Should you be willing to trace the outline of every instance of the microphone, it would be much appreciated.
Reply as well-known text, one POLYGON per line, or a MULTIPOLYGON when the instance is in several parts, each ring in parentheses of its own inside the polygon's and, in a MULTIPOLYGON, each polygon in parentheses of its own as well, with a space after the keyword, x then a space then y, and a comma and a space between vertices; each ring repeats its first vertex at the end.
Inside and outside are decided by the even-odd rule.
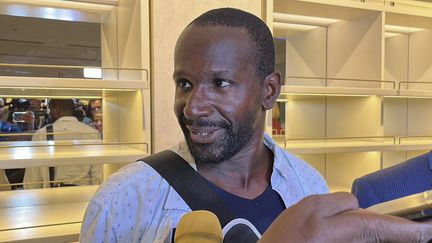
POLYGON ((261 235, 254 225, 249 221, 243 218, 236 218, 228 223, 223 229, 223 243, 236 243, 240 242, 245 243, 256 243, 261 237, 261 235))
POLYGON ((201 210, 193 211, 184 215, 180 220, 175 232, 175 236, 174 239, 175 243, 222 243, 222 231, 219 219, 217 217, 215 214, 209 211, 201 210))

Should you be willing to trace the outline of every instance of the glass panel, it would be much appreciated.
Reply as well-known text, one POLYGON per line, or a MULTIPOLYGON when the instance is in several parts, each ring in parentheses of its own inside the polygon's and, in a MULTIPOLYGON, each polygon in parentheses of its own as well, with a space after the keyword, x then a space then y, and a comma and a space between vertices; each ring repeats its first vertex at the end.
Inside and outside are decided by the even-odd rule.
MULTIPOLYGON (((0 15, 0 53, 0 63, 15 64, 61 65, 68 66, 86 66, 101 67, 101 29, 100 24, 43 19, 35 18, 0 15)), ((10 66, 0 68, 0 76, 54 77, 65 77, 76 78, 83 77, 83 70, 64 68, 60 70, 59 69, 19 67, 10 66)))

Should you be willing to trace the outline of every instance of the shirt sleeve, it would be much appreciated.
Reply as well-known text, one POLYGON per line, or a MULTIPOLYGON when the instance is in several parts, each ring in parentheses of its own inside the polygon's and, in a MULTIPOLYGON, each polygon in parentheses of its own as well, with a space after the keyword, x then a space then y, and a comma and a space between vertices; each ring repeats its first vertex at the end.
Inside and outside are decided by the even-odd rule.
POLYGON ((115 243, 119 241, 117 241, 115 232, 108 212, 104 210, 102 206, 95 202, 96 201, 91 200, 88 206, 82 223, 80 237, 80 241, 78 241, 82 243, 105 242, 115 243))
POLYGON ((358 199, 360 208, 366 208, 370 206, 375 204, 380 203, 380 199, 379 199, 370 185, 367 180, 361 178, 354 180, 352 187, 352 194, 354 194, 357 198, 358 199))

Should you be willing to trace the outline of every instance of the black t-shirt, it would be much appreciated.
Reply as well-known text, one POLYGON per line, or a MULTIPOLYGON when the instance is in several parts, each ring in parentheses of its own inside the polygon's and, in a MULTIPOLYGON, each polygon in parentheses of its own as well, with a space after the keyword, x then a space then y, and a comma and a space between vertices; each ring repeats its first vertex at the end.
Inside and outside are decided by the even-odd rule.
POLYGON ((234 213, 236 217, 245 219, 251 222, 257 229, 262 235, 265 231, 280 213, 286 208, 284 203, 282 199, 278 193, 269 185, 263 193, 254 199, 247 199, 239 197, 220 188, 210 182, 208 182, 210 188, 214 191, 227 203, 227 207, 234 213))

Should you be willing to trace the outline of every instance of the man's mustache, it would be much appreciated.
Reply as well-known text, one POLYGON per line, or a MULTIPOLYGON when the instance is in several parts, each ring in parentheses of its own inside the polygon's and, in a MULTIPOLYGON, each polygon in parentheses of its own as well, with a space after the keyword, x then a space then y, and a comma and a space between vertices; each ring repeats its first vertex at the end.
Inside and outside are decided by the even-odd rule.
POLYGON ((195 120, 189 119, 184 116, 183 115, 181 120, 184 126, 185 125, 197 127, 218 127, 228 129, 231 127, 229 122, 222 120, 211 120, 199 119, 195 120))

